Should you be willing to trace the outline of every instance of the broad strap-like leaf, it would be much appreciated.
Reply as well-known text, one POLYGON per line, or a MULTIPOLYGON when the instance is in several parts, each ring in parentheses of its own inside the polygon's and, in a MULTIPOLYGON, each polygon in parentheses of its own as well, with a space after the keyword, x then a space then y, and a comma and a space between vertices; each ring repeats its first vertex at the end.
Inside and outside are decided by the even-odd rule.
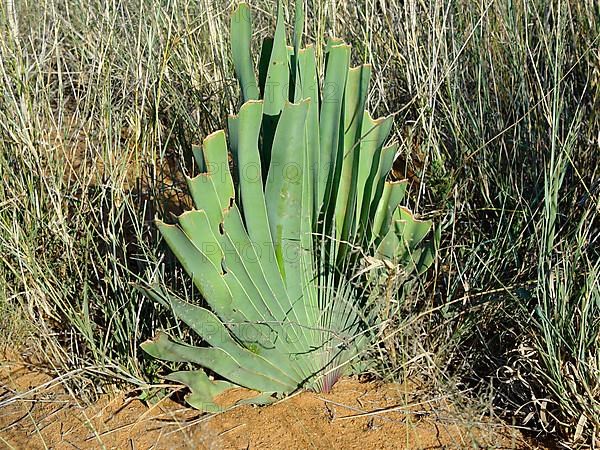
MULTIPOLYGON (((176 316, 213 347, 221 348, 237 360, 246 360, 249 356, 249 350, 242 347, 230 336, 229 331, 216 315, 208 310, 171 297, 171 306, 176 316)), ((290 385, 299 384, 303 379, 289 376, 293 373, 290 369, 290 360, 289 355, 270 353, 271 360, 251 351, 255 367, 262 372, 274 374, 277 378, 290 385)), ((269 325, 265 323, 264 327, 268 330, 269 325)), ((247 340, 251 340, 252 336, 246 336, 247 340)))
POLYGON ((240 3, 231 16, 231 46, 232 58, 236 75, 242 91, 243 102, 250 100, 258 100, 260 95, 255 75, 251 52, 251 38, 252 30, 250 9, 246 3, 240 3))
POLYGON ((305 166, 304 158, 305 140, 305 124, 310 100, 297 104, 288 103, 283 110, 274 140, 270 167, 265 189, 265 195, 270 228, 280 272, 286 283, 287 290, 291 298, 296 298, 302 294, 302 289, 298 267, 300 255, 300 228, 302 215, 302 189, 305 166))
POLYGON ((196 248, 206 256, 213 264, 217 268, 222 268, 222 264, 224 260, 224 254, 210 224, 208 216, 205 210, 192 210, 185 212, 179 216, 179 224, 186 236, 196 248))
POLYGON ((302 37, 304 25, 304 12, 303 1, 297 1, 295 4, 294 27, 293 34, 293 48, 291 58, 292 63, 290 67, 290 73, 291 77, 290 82, 290 101, 297 103, 302 98, 299 98, 299 86, 297 82, 300 73, 299 58, 299 54, 302 42, 302 37))
POLYGON ((262 364, 255 355, 248 350, 241 361, 236 360, 232 355, 220 348, 210 347, 195 347, 174 342, 164 333, 159 333, 154 340, 143 342, 142 347, 147 353, 156 358, 168 361, 179 362, 191 362, 211 370, 238 385, 266 392, 290 392, 296 389, 297 385, 287 384, 273 377, 271 373, 265 374, 260 372, 262 364))
POLYGON ((276 116, 280 114, 288 98, 289 80, 288 52, 285 35, 285 29, 284 10, 281 0, 279 0, 277 10, 277 23, 266 76, 263 94, 264 104, 264 114, 271 116, 276 116))
POLYGON ((202 412, 215 413, 223 412, 223 408, 218 405, 214 402, 216 397, 227 390, 237 386, 227 381, 219 380, 211 381, 204 371, 200 369, 192 371, 180 371, 171 373, 165 377, 168 380, 178 382, 184 384, 190 389, 190 393, 185 396, 185 399, 188 404, 202 412))
POLYGON ((198 169, 198 171, 203 173, 206 172, 206 167, 204 161, 204 157, 202 151, 202 147, 198 145, 194 144, 192 146, 192 153, 198 169))
MULTIPOLYGON (((428 245, 417 248, 422 241, 429 232, 432 225, 431 221, 417 220, 407 208, 401 207, 394 212, 392 225, 386 233, 379 245, 376 252, 377 257, 387 259, 403 266, 408 273, 415 272, 420 273, 432 263, 431 256, 435 247, 431 248, 428 245)), ((435 236, 432 244, 435 246, 435 236)))
POLYGON ((158 227, 162 235, 175 255, 186 271, 192 278, 194 284, 202 295, 210 304, 216 313, 221 317, 227 317, 231 318, 236 316, 232 308, 232 294, 225 281, 221 267, 214 264, 212 259, 205 255, 201 250, 197 248, 179 227, 175 225, 167 225, 160 221, 156 221, 158 227))
POLYGON ((349 70, 344 94, 343 141, 343 147, 338 153, 338 159, 335 170, 340 172, 335 203, 335 219, 337 238, 343 241, 348 240, 354 221, 356 194, 356 179, 360 156, 360 139, 362 131, 362 125, 371 71, 370 65, 363 65, 349 70))
POLYGON ((262 177, 262 163, 259 154, 258 146, 262 117, 262 102, 251 101, 243 105, 238 116, 238 166, 241 202, 244 213, 244 220, 249 237, 258 250, 257 254, 268 281, 275 294, 280 298, 288 297, 276 260, 270 228, 268 221, 262 177))
POLYGON ((210 177, 218 197, 221 210, 227 208, 233 201, 235 196, 233 180, 229 168, 229 159, 226 139, 224 130, 220 130, 210 135, 204 139, 203 146, 203 152, 206 170, 210 177))
POLYGON ((212 181, 210 173, 201 173, 192 178, 186 177, 187 185, 197 210, 205 210, 214 233, 218 233, 218 225, 221 221, 223 212, 218 194, 212 181))
POLYGON ((289 319, 305 326, 300 331, 309 348, 313 344, 310 329, 315 325, 310 318, 315 316, 310 306, 316 299, 313 290, 313 279, 315 271, 313 266, 311 220, 312 205, 310 201, 310 188, 305 158, 307 150, 306 146, 305 123, 311 100, 305 100, 298 104, 286 104, 281 116, 273 144, 272 158, 265 190, 267 209, 275 251, 281 274, 284 279, 290 303, 289 319))
POLYGON ((372 197, 377 186, 380 158, 381 160, 382 147, 390 132, 393 122, 393 116, 373 120, 368 112, 365 111, 362 126, 362 131, 360 141, 360 154, 357 178, 356 182, 357 192, 355 222, 356 220, 355 232, 366 234, 372 225, 370 222, 370 208, 372 197))
POLYGON ((405 180, 402 181, 386 182, 374 217, 372 230, 374 238, 385 236, 390 228, 393 216, 405 194, 408 182, 405 180))
MULTIPOLYGON (((227 266, 237 276, 247 292, 251 297, 250 303, 243 308, 255 307, 262 315, 262 322, 268 324, 272 334, 274 342, 279 349, 290 357, 302 354, 307 350, 308 344, 302 329, 297 326, 297 320, 290 311, 291 305, 288 297, 277 297, 268 282, 258 254, 262 250, 254 246, 246 232, 235 204, 225 215, 223 227, 222 246, 226 255, 227 266)), ((301 365, 294 365, 295 369, 302 371, 301 365)), ((301 377, 307 377, 309 373, 303 373, 301 377)), ((268 354, 268 347, 263 351, 268 354)), ((240 340, 245 341, 241 336, 240 340)))
POLYGON ((319 213, 320 204, 317 204, 317 197, 319 178, 321 159, 319 119, 319 89, 317 77, 317 68, 314 47, 310 46, 299 51, 298 64, 298 72, 296 80, 295 98, 295 102, 299 102, 306 99, 310 100, 306 121, 305 134, 306 132, 306 158, 305 165, 308 171, 308 181, 310 184, 310 189, 308 193, 312 207, 311 216, 311 224, 313 224, 319 213))
POLYGON ((411 211, 404 207, 399 207, 394 214, 395 218, 404 222, 405 224, 401 234, 403 240, 407 248, 407 252, 412 253, 417 247, 429 232, 432 226, 432 222, 428 220, 420 220, 415 218, 411 211))
POLYGON ((265 37, 262 42, 261 47, 261 51, 259 59, 259 65, 258 69, 259 75, 258 77, 259 81, 259 86, 261 97, 262 99, 265 94, 265 88, 271 55, 273 50, 274 40, 272 37, 265 37))
POLYGON ((369 218, 369 223, 372 224, 383 193, 386 180, 392 168, 393 163, 398 147, 398 143, 394 143, 383 148, 380 156, 379 165, 375 179, 375 183, 371 191, 369 218))
POLYGON ((320 114, 320 164, 317 197, 317 203, 325 212, 328 220, 332 219, 334 210, 335 194, 339 179, 336 179, 336 163, 340 147, 343 143, 343 133, 342 129, 343 119, 343 100, 350 59, 350 46, 342 44, 331 46, 328 53, 322 95, 322 100, 320 114))

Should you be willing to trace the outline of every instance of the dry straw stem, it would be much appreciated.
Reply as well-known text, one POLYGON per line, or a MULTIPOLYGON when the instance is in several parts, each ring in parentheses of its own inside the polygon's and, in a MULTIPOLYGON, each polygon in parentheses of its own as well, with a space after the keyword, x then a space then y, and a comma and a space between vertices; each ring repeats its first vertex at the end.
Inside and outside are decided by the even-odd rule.
MULTIPOLYGON (((376 348, 371 373, 393 379, 419 373, 442 383, 449 379, 477 387, 483 412, 492 409, 510 420, 566 437, 581 434, 578 443, 591 442, 593 388, 598 376, 591 368, 595 347, 579 344, 593 341, 598 308, 577 309, 597 289, 598 207, 598 139, 599 119, 598 8, 594 0, 506 1, 365 1, 307 2, 306 37, 318 50, 326 42, 328 30, 352 44, 355 63, 371 63, 375 79, 366 106, 378 116, 395 114, 399 150, 421 184, 409 197, 414 210, 436 211, 431 217, 443 225, 440 260, 430 280, 417 285, 391 309, 388 326, 405 330, 392 335, 400 364, 395 366, 376 348), (545 191, 552 154, 564 156, 557 174, 564 173, 562 183, 554 185, 556 209, 553 252, 547 253, 545 191), (564 263, 581 251, 588 255, 570 270, 563 273, 564 263), (541 418, 548 409, 565 427, 554 427, 541 418), (569 292, 543 304, 544 291, 569 292), (561 386, 570 370, 572 363, 580 376, 561 386), (530 398, 551 398, 545 409, 530 398), (589 227, 584 233, 576 232, 582 218, 589 227), (504 380, 504 369, 521 377, 504 380), (555 321, 555 317, 578 318, 572 322, 555 321), (535 352, 520 353, 519 348, 536 348, 535 352), (570 275, 548 278, 552 272, 570 275)), ((238 103, 233 68, 228 59, 228 4, 212 0, 184 1, 133 0, 119 3, 45 0, 41 3, 11 1, 0 5, 0 327, 7 322, 16 328, 1 327, 0 340, 5 348, 26 341, 32 354, 43 348, 42 358, 54 359, 58 373, 91 366, 98 368, 71 380, 76 393, 91 392, 90 385, 111 389, 113 383, 145 383, 163 368, 141 356, 138 345, 160 326, 193 343, 166 312, 151 306, 131 284, 164 278, 184 298, 194 301, 196 293, 181 275, 151 226, 152 218, 182 211, 164 198, 184 197, 185 188, 174 175, 184 169, 193 174, 191 143, 225 124, 225 117, 238 103), (100 160, 104 168, 100 177, 95 168, 100 160)), ((272 1, 256 0, 256 37, 275 24, 272 1)))

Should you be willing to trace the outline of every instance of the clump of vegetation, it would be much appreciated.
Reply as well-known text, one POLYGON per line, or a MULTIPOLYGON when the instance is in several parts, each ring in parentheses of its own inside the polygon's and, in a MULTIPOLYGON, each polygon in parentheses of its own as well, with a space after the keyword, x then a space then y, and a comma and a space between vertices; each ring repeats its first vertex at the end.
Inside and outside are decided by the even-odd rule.
MULTIPOLYGON (((236 174, 231 174, 225 132, 211 133, 195 156, 202 173, 187 180, 196 208, 179 216, 179 226, 159 223, 161 233, 212 310, 171 297, 166 300, 178 317, 209 344, 210 348, 183 345, 161 334, 142 348, 157 358, 201 365, 236 384, 266 393, 289 393, 303 386, 327 392, 342 375, 358 364, 376 342, 381 323, 383 271, 387 266, 398 266, 403 278, 423 272, 434 262, 434 242, 422 244, 433 224, 415 219, 410 211, 400 206, 409 181, 387 181, 398 145, 385 146, 392 124, 392 117, 372 120, 365 108, 371 69, 367 64, 350 69, 350 47, 332 38, 326 46, 323 80, 319 80, 314 47, 301 48, 304 13, 301 3, 297 3, 293 50, 287 48, 285 34, 284 9, 279 1, 275 37, 264 40, 257 83, 251 56, 251 27, 249 6, 241 3, 232 15, 232 53, 244 100, 238 116, 229 117, 229 142, 236 174), (332 87, 331 93, 321 93, 319 86, 332 87), (366 261, 374 269, 364 269, 366 261)), ((193 391, 187 398, 189 404, 203 410, 217 410, 210 398, 232 384, 220 381, 213 384, 202 370, 172 373, 169 378, 186 383, 193 391)), ((152 294, 165 303, 159 291, 152 294)))
MULTIPOLYGON (((600 72, 597 60, 599 9, 591 0, 533 0, 525 2, 395 1, 337 2, 307 2, 305 34, 315 44, 316 60, 322 61, 328 30, 353 46, 352 64, 370 63, 374 69, 365 108, 377 116, 395 115, 395 123, 411 126, 408 138, 392 129, 408 167, 417 177, 405 199, 412 211, 432 211, 422 217, 442 226, 442 238, 435 270, 412 284, 408 295, 394 296, 395 283, 389 284, 390 308, 382 344, 372 354, 371 374, 391 380, 420 376, 434 384, 451 382, 481 401, 481 414, 491 412, 536 433, 566 442, 570 447, 590 445, 598 435, 597 382, 598 202, 600 72)), ((64 374, 74 367, 84 368, 71 383, 76 394, 109 388, 103 382, 145 386, 161 372, 190 369, 185 363, 164 365, 140 351, 140 345, 159 328, 188 343, 197 344, 167 309, 150 302, 134 285, 158 282, 192 303, 198 294, 159 235, 151 219, 180 213, 191 206, 182 172, 194 173, 193 140, 225 126, 227 114, 240 104, 228 49, 229 4, 214 0, 94 2, 46 0, 43 8, 33 2, 0 2, 0 294, 4 320, 35 336, 39 354, 64 374)), ((272 0, 254 0, 256 30, 272 26, 272 0)), ((0 335, 9 341, 21 331, 0 335)))

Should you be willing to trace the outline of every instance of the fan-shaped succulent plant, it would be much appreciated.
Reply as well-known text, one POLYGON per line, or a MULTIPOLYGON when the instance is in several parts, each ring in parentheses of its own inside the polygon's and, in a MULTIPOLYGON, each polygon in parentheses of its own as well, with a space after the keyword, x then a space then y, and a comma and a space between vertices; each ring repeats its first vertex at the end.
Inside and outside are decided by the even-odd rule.
POLYGON ((193 393, 186 398, 192 406, 208 411, 218 409, 212 402, 213 396, 230 386, 239 385, 265 393, 288 393, 302 387, 326 391, 371 346, 377 325, 376 291, 365 288, 377 284, 373 273, 357 275, 355 269, 366 254, 402 268, 407 273, 422 273, 434 259, 433 245, 422 242, 431 229, 431 222, 416 220, 406 208, 400 207, 408 182, 386 181, 398 146, 385 144, 392 126, 392 116, 374 120, 365 109, 371 67, 367 64, 350 69, 350 46, 332 38, 325 49, 324 78, 319 80, 314 46, 300 47, 304 16, 301 7, 297 5, 293 47, 287 47, 283 8, 279 1, 275 36, 263 41, 257 81, 252 63, 250 10, 246 4, 239 5, 231 17, 232 58, 244 101, 238 115, 228 118, 228 145, 225 131, 218 131, 205 138, 201 149, 194 154, 202 173, 187 181, 196 208, 181 215, 176 226, 158 222, 160 232, 205 299, 206 308, 155 292, 151 295, 167 300, 175 315, 203 339, 206 345, 197 347, 178 342, 164 334, 143 345, 144 351, 163 360, 189 362, 216 373, 226 381, 211 381, 203 370, 173 373, 170 378, 188 385, 193 393))

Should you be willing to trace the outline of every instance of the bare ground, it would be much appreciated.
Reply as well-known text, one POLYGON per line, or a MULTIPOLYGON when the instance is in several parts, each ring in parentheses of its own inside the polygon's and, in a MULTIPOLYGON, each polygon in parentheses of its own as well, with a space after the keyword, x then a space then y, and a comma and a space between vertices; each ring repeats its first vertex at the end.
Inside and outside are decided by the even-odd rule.
MULTIPOLYGON (((168 398, 151 406, 125 394, 103 395, 94 404, 85 404, 66 391, 63 383, 31 365, 6 362, 0 363, 0 448, 33 449, 210 449, 462 449, 467 448, 522 449, 547 448, 529 442, 516 430, 501 422, 468 419, 455 410, 450 396, 441 395, 434 399, 422 400, 426 397, 414 383, 397 384, 363 383, 353 379, 344 379, 338 383, 331 394, 300 393, 268 407, 238 406, 218 415, 202 415, 168 398)), ((245 390, 233 390, 225 393, 221 400, 225 403, 249 396, 245 390)))

